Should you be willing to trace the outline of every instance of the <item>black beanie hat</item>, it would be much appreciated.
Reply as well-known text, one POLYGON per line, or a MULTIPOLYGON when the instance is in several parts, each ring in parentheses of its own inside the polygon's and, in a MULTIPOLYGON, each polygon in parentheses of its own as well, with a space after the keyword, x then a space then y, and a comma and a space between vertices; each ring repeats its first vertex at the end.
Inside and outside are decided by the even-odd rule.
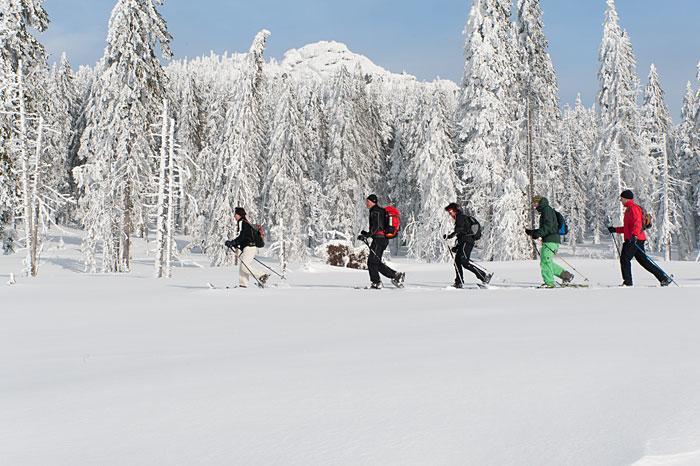
POLYGON ((630 190, 623 190, 620 196, 621 197, 625 199, 633 200, 634 198, 633 192, 630 190))
POLYGON ((376 204, 378 203, 378 198, 376 194, 370 194, 366 199, 371 201, 372 202, 376 204))
POLYGON ((457 211, 460 209, 460 205, 454 202, 452 202, 445 207, 445 211, 457 211))
POLYGON ((236 207, 234 213, 236 215, 238 215, 245 219, 246 216, 246 212, 244 208, 242 207, 236 207))

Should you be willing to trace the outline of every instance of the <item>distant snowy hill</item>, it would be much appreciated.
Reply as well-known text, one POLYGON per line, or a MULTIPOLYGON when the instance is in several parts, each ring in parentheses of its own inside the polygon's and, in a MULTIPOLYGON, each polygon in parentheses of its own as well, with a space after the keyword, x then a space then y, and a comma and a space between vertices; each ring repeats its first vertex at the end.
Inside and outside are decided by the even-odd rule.
POLYGON ((335 41, 323 41, 310 44, 298 49, 292 49, 286 52, 281 62, 270 62, 270 68, 277 68, 276 72, 287 72, 309 78, 322 79, 328 78, 334 74, 343 66, 352 72, 358 64, 365 75, 381 78, 388 82, 415 82, 416 78, 411 75, 393 73, 375 64, 368 57, 351 52, 346 45, 335 41))

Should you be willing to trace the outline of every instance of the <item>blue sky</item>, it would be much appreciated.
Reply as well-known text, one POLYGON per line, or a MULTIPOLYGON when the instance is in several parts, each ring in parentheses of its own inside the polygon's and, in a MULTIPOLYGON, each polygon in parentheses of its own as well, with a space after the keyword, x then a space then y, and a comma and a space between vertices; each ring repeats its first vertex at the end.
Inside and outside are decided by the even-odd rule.
MULTIPOLYGON (((431 80, 438 76, 460 82, 463 68, 463 29, 472 0, 167 0, 161 10, 174 37, 173 47, 176 57, 191 57, 214 52, 246 50, 255 33, 263 27, 272 31, 267 55, 280 58, 286 50, 321 40, 335 40, 346 43, 352 51, 366 55, 377 64, 395 72, 406 71, 423 80, 431 80)), ((629 31, 638 61, 638 74, 644 84, 651 63, 656 62, 674 119, 678 119, 686 81, 695 79, 696 65, 700 59, 700 0, 616 0, 622 26, 629 31)), ((597 55, 606 0, 542 0, 546 33, 550 43, 550 50, 558 75, 562 103, 572 102, 579 91, 587 105, 593 102, 597 88, 597 55)), ((73 65, 94 64, 102 54, 108 19, 116 0, 44 0, 52 22, 49 31, 41 37, 54 61, 65 49, 73 65)))

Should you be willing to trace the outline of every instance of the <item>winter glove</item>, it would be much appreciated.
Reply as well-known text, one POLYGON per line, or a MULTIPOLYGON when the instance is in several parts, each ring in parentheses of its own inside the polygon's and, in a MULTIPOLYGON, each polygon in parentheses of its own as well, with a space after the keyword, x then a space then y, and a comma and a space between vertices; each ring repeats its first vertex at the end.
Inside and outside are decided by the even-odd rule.
POLYGON ((609 226, 607 229, 609 233, 616 233, 616 227, 612 226, 609 226))
POLYGON ((234 248, 234 242, 232 240, 228 240, 223 244, 228 248, 234 248))
POLYGON ((451 248, 451 250, 453 253, 457 253, 458 249, 459 249, 458 246, 455 246, 451 248))
POLYGON ((533 235, 534 230, 530 229, 527 229, 526 227, 525 232, 528 236, 532 237, 533 235))

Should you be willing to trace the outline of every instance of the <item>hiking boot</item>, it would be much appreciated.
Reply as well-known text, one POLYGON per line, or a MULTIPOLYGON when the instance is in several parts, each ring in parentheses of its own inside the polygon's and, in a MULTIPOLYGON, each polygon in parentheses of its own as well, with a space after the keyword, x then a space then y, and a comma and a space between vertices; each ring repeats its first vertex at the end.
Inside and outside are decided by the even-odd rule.
POLYGON ((665 287, 669 286, 672 282, 672 281, 671 277, 665 277, 661 282, 660 280, 660 285, 661 287, 665 287))
POLYGON ((460 289, 464 288, 464 287, 463 283, 457 281, 453 283, 452 287, 457 288, 455 289, 460 289))
POLYGON ((569 284, 573 281, 574 277, 574 275, 567 271, 565 271, 561 273, 560 277, 562 281, 562 284, 565 285, 569 284))
POLYGON ((553 284, 548 284, 544 283, 540 285, 539 284, 538 288, 543 289, 551 289, 555 288, 555 285, 553 284))
POLYGON ((383 288, 383 285, 381 281, 379 282, 372 282, 370 286, 369 285, 369 289, 374 289, 378 290, 383 288))
POLYGON ((391 279, 392 284, 396 287, 399 288, 403 288, 404 284, 403 284, 405 277, 405 273, 399 272, 397 272, 394 277, 394 278, 391 279))
POLYGON ((258 280, 259 280, 261 287, 264 287, 266 284, 270 276, 268 275, 270 274, 265 274, 261 276, 260 276, 258 280))
POLYGON ((629 284, 625 282, 624 282, 618 286, 621 287, 632 287, 633 285, 631 283, 629 284))
POLYGON ((493 272, 488 272, 490 273, 487 273, 482 281, 483 284, 489 284, 494 274, 493 272))

